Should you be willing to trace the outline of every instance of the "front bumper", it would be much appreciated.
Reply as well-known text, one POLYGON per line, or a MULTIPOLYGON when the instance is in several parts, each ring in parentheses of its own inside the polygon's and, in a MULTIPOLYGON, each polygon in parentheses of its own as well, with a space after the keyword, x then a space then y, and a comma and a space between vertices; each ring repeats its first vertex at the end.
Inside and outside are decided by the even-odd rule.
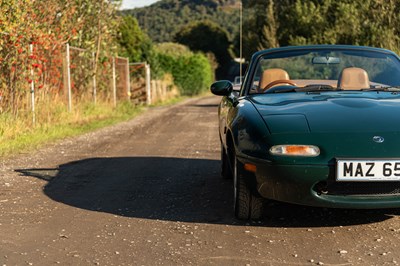
POLYGON ((369 209, 392 208, 396 208, 400 207, 400 182, 377 182, 370 184, 363 182, 358 182, 344 183, 335 181, 335 165, 281 165, 270 162, 257 159, 252 159, 248 158, 238 158, 244 163, 251 163, 257 165, 256 178, 256 187, 259 194, 265 198, 286 202, 310 206, 322 207, 339 208, 369 209))

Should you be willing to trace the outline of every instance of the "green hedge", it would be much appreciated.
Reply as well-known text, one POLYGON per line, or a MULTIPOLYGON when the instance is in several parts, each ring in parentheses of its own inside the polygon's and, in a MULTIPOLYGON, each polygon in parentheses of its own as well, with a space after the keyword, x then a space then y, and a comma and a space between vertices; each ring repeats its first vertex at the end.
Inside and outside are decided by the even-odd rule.
POLYGON ((157 61, 158 67, 157 67, 159 74, 166 73, 171 73, 174 79, 174 83, 178 86, 182 95, 195 95, 207 90, 213 80, 214 76, 210 62, 204 54, 200 53, 193 53, 184 46, 177 44, 167 43, 158 45, 157 50, 157 61))

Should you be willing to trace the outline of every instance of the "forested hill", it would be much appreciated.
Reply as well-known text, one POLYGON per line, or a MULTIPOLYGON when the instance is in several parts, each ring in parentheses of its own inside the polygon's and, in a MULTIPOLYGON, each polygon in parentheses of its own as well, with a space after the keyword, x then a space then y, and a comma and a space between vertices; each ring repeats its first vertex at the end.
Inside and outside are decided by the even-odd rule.
POLYGON ((123 11, 124 14, 133 15, 138 21, 142 29, 146 31, 152 40, 156 42, 168 42, 172 41, 175 34, 184 26, 191 22, 199 20, 209 20, 216 23, 228 32, 228 36, 232 40, 239 30, 239 0, 162 0, 150 6, 146 7, 123 11))

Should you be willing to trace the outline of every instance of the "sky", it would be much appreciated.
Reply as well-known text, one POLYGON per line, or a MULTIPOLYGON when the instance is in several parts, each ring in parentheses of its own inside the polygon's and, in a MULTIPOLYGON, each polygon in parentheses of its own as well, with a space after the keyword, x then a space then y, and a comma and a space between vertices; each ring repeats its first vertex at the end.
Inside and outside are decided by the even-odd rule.
POLYGON ((131 9, 137 7, 142 7, 150 5, 158 1, 159 0, 123 0, 121 9, 131 9))

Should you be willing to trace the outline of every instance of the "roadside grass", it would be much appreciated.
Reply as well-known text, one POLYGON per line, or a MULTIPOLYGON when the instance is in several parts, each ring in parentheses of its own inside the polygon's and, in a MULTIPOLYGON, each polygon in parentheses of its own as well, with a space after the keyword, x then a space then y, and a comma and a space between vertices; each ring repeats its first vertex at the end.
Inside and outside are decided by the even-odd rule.
POLYGON ((85 133, 107 126, 128 120, 143 112, 146 108, 142 106, 135 106, 128 102, 122 102, 114 109, 111 104, 99 103, 95 105, 93 103, 83 104, 79 106, 75 106, 73 112, 67 112, 64 105, 53 104, 43 109, 38 109, 36 115, 36 123, 33 125, 31 112, 21 113, 16 117, 6 113, 0 114, 0 156, 4 157, 23 152, 27 152, 37 148, 44 144, 68 137, 76 136, 85 133))
POLYGON ((178 97, 171 98, 162 102, 158 102, 150 105, 149 107, 157 107, 173 105, 183 101, 189 98, 188 96, 176 96, 178 97))
MULTIPOLYGON (((36 122, 33 124, 31 112, 20 112, 17 117, 9 113, 5 112, 0 114, 0 157, 8 157, 20 153, 28 152, 36 149, 46 144, 69 137, 77 136, 94 130, 129 120, 142 113, 149 108, 167 106, 177 104, 191 97, 185 96, 177 96, 161 102, 158 102, 149 106, 137 106, 128 101, 121 102, 114 108, 112 104, 99 102, 96 105, 92 103, 82 103, 74 106, 72 111, 68 113, 66 105, 62 103, 52 102, 43 103, 37 107, 36 114, 36 122)), ((212 95, 206 91, 196 97, 202 97, 212 95)))

